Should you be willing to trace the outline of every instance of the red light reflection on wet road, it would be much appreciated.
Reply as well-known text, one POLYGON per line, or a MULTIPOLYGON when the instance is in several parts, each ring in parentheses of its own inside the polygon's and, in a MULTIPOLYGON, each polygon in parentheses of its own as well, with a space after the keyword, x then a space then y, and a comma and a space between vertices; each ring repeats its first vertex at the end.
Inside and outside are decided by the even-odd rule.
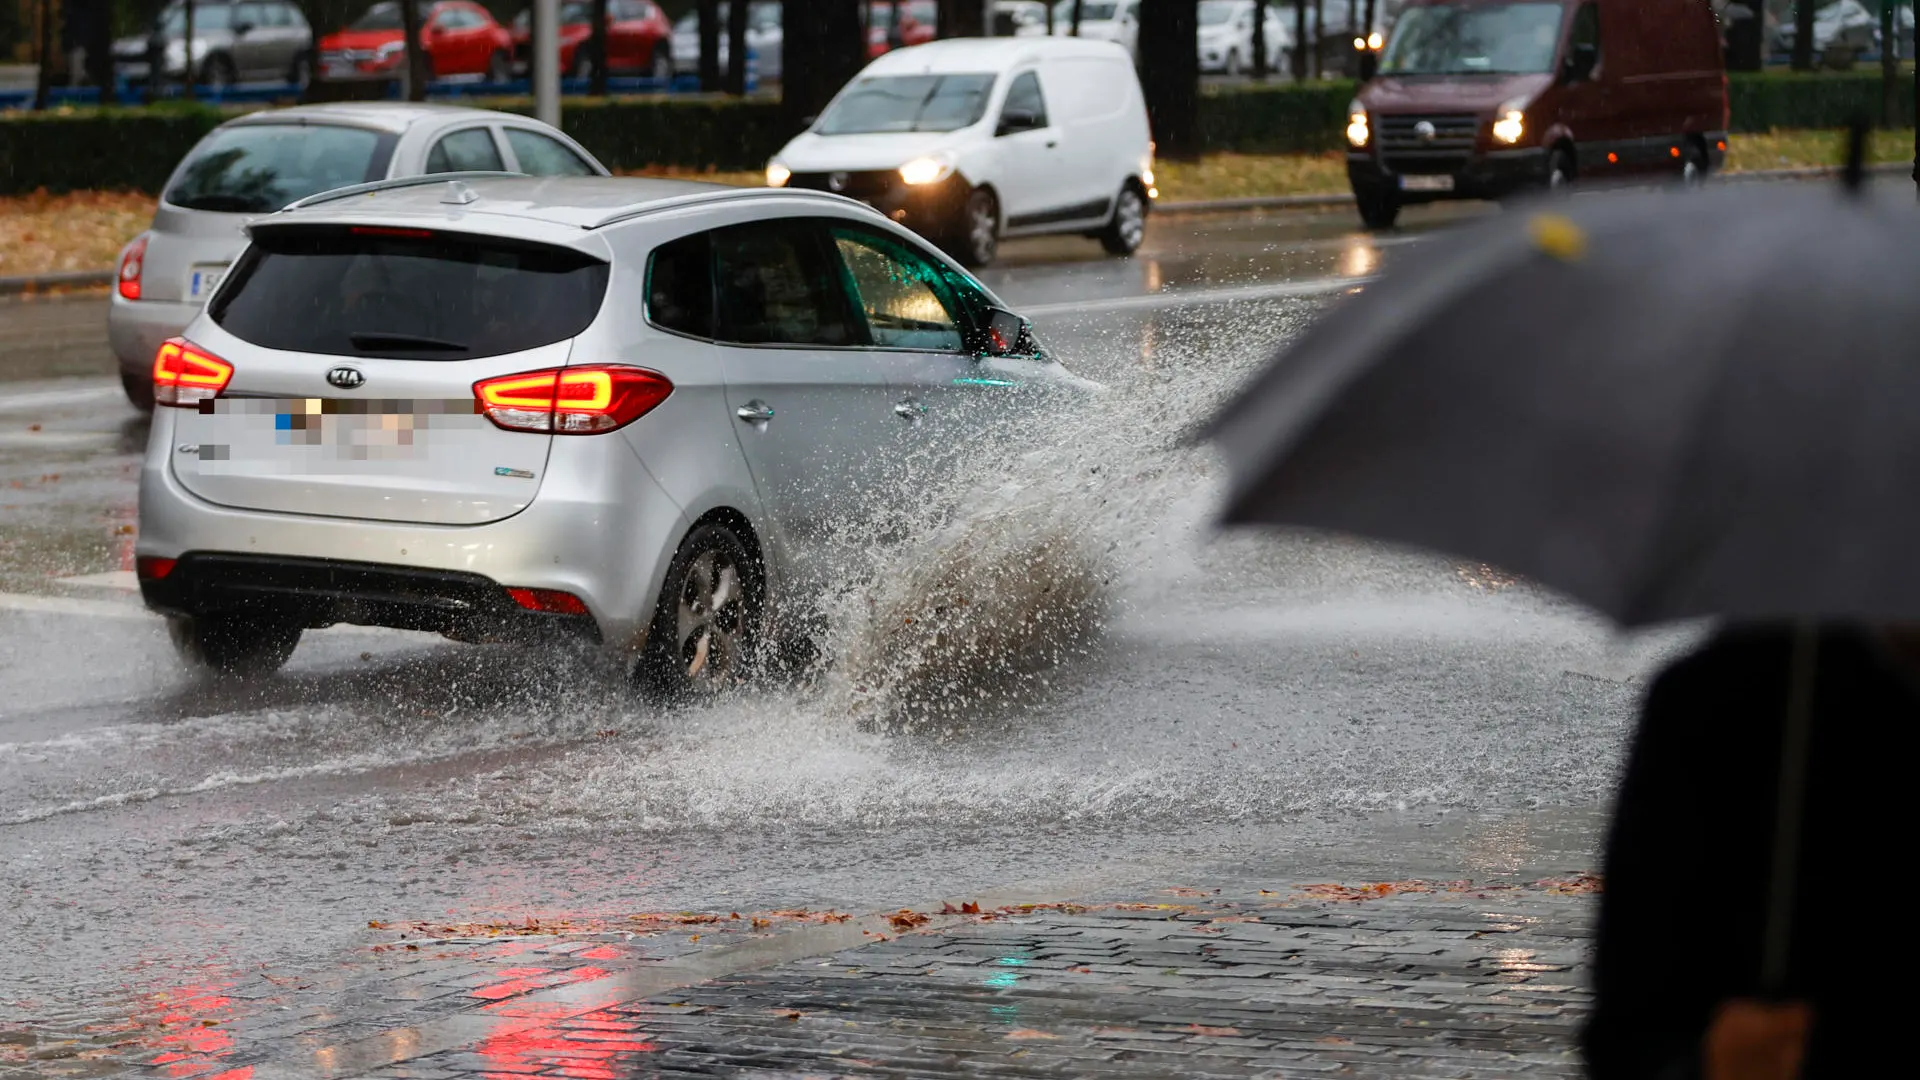
POLYGON ((640 1028, 635 1020, 610 1012, 602 1001, 588 1013, 573 1015, 574 1006, 529 1002, 503 1002, 485 1008, 493 1015, 531 1020, 535 1023, 508 1026, 483 1040, 476 1049, 489 1062, 483 1075, 493 1080, 508 1080, 537 1072, 580 1080, 619 1080, 632 1055, 655 1052, 658 1048, 640 1028))

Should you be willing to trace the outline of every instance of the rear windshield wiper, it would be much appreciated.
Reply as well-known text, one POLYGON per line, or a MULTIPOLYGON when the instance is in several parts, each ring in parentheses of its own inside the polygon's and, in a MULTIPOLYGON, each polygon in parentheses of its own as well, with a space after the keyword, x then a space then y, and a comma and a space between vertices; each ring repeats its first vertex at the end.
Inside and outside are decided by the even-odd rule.
POLYGON ((377 332, 349 333, 349 341, 359 351, 436 351, 465 352, 470 351, 470 345, 431 337, 401 333, 377 332))

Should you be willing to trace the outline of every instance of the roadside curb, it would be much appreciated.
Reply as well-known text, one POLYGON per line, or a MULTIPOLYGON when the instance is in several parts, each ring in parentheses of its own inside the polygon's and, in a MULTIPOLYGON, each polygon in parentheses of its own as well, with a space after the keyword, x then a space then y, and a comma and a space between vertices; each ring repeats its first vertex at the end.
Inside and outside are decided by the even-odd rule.
POLYGON ((116 276, 113 270, 97 270, 93 271, 69 271, 37 275, 15 276, 0 276, 0 296, 15 295, 38 292, 58 287, 94 287, 110 285, 116 276))

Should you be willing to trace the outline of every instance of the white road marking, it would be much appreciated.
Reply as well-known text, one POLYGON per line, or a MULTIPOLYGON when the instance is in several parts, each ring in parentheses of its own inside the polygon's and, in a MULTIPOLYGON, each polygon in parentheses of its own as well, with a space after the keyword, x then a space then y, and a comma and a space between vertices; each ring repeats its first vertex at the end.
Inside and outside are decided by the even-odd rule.
POLYGON ((1375 279, 1369 277, 1337 277, 1278 283, 1205 289, 1180 289, 1135 296, 1026 305, 1019 308, 1021 314, 1031 317, 1096 314, 1115 311, 1191 307, 1240 301, 1321 295, 1359 288, 1375 279))
POLYGON ((56 579, 57 583, 74 586, 132 591, 137 591, 139 587, 137 574, 127 569, 107 572, 75 576, 56 579))

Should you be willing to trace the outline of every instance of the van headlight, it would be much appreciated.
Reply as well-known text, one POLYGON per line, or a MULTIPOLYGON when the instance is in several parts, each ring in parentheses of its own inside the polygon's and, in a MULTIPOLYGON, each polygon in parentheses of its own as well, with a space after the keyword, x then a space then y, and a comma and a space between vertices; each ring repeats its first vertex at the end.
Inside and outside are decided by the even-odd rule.
POLYGON ((1519 143, 1525 135, 1524 110, 1525 102, 1517 99, 1503 104, 1496 112, 1491 131, 1494 139, 1503 144, 1511 146, 1519 143))
POLYGON ((792 172, 788 167, 776 160, 770 160, 766 167, 765 176, 767 186, 776 188, 785 186, 791 178, 792 172))
POLYGON ((897 170, 903 182, 911 186, 917 186, 934 183, 946 179, 954 170, 953 159, 945 155, 930 155, 911 160, 897 170))
POLYGON ((1370 143, 1370 127, 1367 112, 1357 99, 1350 103, 1348 110, 1349 123, 1346 129, 1346 136, 1351 147, 1355 149, 1365 148, 1370 143))

